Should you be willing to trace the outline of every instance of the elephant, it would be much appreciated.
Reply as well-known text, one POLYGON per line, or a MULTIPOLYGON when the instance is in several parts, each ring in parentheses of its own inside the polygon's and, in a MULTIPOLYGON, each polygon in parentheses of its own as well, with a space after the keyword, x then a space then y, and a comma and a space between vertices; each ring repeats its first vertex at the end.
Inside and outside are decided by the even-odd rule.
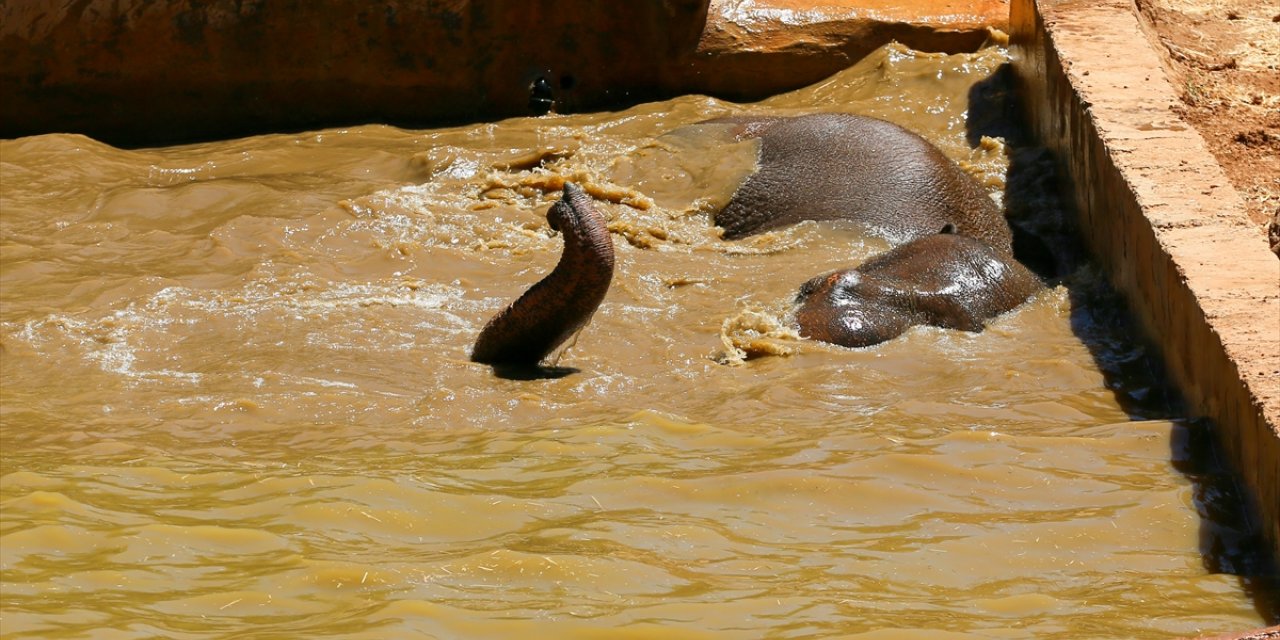
POLYGON ((803 337, 850 347, 870 346, 900 335, 910 326, 922 324, 980 332, 985 321, 1021 304, 1041 287, 1039 279, 1013 257, 1013 234, 1002 213, 980 185, 932 144, 897 125, 864 115, 819 113, 794 117, 740 116, 706 121, 732 125, 735 138, 761 140, 757 170, 740 185, 726 206, 713 217, 726 239, 735 239, 806 220, 836 220, 852 222, 867 233, 887 240, 893 248, 859 266, 811 279, 802 286, 797 297, 796 323, 803 337))
POLYGON ((733 135, 739 139, 757 138, 761 143, 757 170, 740 185, 726 206, 714 215, 714 222, 724 229, 723 238, 731 240, 807 220, 840 220, 854 223, 870 235, 881 237, 895 245, 935 233, 946 224, 953 225, 957 233, 981 239, 1003 255, 1012 255, 1012 234, 1000 210, 977 182, 928 141, 897 125, 871 117, 848 114, 820 113, 793 117, 739 116, 705 121, 733 125, 733 135))
MULTIPOLYGON (((811 279, 799 289, 795 319, 802 337, 850 347, 864 347, 892 339, 916 324, 978 332, 987 320, 1022 304, 1041 287, 1040 279, 1014 258, 1011 227, 980 185, 930 143, 899 126, 873 118, 848 114, 814 114, 793 117, 739 116, 705 121, 731 125, 734 137, 761 139, 758 166, 714 217, 727 241, 806 220, 843 220, 859 225, 868 233, 888 240, 892 248, 860 265, 811 279)), ((612 277, 615 256, 606 223, 579 187, 565 183, 563 197, 547 213, 552 228, 564 231, 564 254, 554 270, 486 324, 472 350, 472 360, 484 363, 534 365, 584 326, 604 298, 612 277)))
POLYGON ((1003 255, 981 240, 955 233, 954 227, 948 224, 937 233, 907 242, 875 256, 855 268, 840 270, 808 280, 799 289, 795 319, 802 337, 848 347, 866 347, 890 340, 916 325, 927 325, 980 333, 986 321, 1024 303, 1042 287, 1038 277, 1012 257, 1003 255))

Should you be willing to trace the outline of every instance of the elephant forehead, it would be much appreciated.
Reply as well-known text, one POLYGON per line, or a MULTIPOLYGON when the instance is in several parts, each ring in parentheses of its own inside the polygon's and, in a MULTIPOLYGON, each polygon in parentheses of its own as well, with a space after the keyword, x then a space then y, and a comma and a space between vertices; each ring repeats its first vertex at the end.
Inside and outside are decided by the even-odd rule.
POLYGON ((901 333, 908 323, 901 313, 870 300, 851 299, 847 304, 836 304, 815 302, 805 305, 797 314, 796 320, 803 336, 849 347, 861 347, 876 344, 892 338, 901 333))
POLYGON ((850 289, 842 286, 821 291, 800 301, 800 306, 797 310, 797 317, 817 318, 821 317, 830 322, 842 322, 852 318, 861 321, 886 315, 894 315, 900 313, 904 306, 900 296, 893 290, 885 291, 877 287, 865 287, 850 289))
POLYGON ((835 314, 834 321, 842 331, 855 335, 869 329, 871 320, 862 310, 854 311, 853 310, 835 314))

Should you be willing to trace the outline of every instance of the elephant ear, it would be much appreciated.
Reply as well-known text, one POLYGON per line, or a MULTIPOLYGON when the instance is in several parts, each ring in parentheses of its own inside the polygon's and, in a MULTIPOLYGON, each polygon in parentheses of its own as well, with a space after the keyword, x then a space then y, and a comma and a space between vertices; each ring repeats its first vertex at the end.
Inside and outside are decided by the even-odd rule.
POLYGON ((942 227, 938 233, 945 235, 955 234, 957 230, 956 225, 952 223, 948 222, 942 227))

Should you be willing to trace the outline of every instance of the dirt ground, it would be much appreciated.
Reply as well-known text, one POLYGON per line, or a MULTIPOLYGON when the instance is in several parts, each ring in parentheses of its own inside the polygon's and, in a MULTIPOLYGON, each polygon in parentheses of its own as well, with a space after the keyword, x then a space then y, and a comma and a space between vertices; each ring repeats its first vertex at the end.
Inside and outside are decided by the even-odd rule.
POLYGON ((1280 257, 1280 6, 1273 0, 1137 0, 1138 10, 1162 46, 1169 75, 1182 100, 1179 114, 1199 131, 1245 203, 1250 220, 1267 230, 1271 248, 1280 257))

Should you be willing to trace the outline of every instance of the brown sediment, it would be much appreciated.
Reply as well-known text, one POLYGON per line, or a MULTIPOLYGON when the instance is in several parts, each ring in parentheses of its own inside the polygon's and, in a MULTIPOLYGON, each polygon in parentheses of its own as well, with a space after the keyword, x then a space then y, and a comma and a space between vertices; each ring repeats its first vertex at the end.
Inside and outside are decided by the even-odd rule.
POLYGON ((1280 626, 1273 626, 1262 629, 1210 636, 1203 636, 1196 640, 1275 640, 1280 639, 1280 626))
POLYGON ((1180 102, 1174 106, 1178 115, 1202 134, 1209 149, 1239 192, 1252 222, 1269 230, 1271 251, 1280 255, 1280 31, 1275 0, 1141 0, 1136 3, 1140 22, 1153 49, 1162 60, 1168 78, 1180 102))
POLYGON ((607 293, 613 275, 614 251, 605 220, 596 210, 582 189, 571 183, 565 183, 563 197, 548 210, 547 218, 552 228, 561 232, 564 239, 564 251, 555 269, 491 319, 482 330, 472 351, 471 360, 481 363, 535 365, 586 325, 607 293))
POLYGON ((1177 116, 1179 97, 1165 79, 1159 55, 1145 46, 1145 36, 1130 3, 1117 0, 1084 4, 1051 0, 1016 0, 1011 13, 1016 72, 1025 91, 1035 134, 1054 150, 1071 178, 1085 238, 1144 326, 1148 337, 1161 348, 1167 368, 1188 401, 1190 412, 1214 419, 1227 457, 1251 492, 1260 528, 1274 551, 1280 555, 1280 286, 1280 269, 1257 226, 1244 215, 1244 204, 1197 132, 1177 116))

